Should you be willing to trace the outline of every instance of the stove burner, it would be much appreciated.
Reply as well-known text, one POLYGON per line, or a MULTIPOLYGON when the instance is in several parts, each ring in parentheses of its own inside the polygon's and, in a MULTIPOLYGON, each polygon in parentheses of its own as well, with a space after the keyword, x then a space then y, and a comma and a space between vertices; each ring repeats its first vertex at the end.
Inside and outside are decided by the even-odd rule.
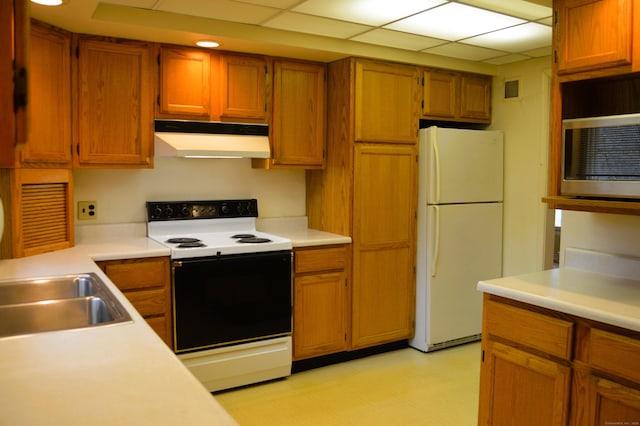
POLYGON ((187 242, 181 243, 178 245, 177 244, 177 248, 189 248, 206 247, 206 244, 203 243, 198 240, 198 241, 191 242, 187 242))
POLYGON ((177 238, 171 238, 166 241, 168 243, 176 244, 193 243, 197 243, 201 241, 200 239, 194 238, 183 237, 179 237, 177 238))
POLYGON ((231 237, 231 238, 236 239, 240 239, 255 238, 255 235, 246 233, 247 234, 236 234, 232 236, 231 237))
POLYGON ((261 238, 253 236, 252 237, 242 238, 241 238, 236 242, 241 243, 266 243, 271 242, 271 240, 267 238, 261 238))

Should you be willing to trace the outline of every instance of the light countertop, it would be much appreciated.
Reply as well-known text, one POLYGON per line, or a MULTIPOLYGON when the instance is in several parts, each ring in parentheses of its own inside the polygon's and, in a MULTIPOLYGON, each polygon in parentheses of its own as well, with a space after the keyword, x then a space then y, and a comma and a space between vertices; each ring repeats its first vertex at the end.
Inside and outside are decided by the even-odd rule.
MULTIPOLYGON (((600 272, 611 268, 599 265, 597 259, 604 259, 606 264, 611 264, 608 259, 593 253, 583 253, 589 262, 576 261, 567 266, 561 268, 479 282, 477 286, 479 291, 504 297, 550 309, 640 332, 640 280, 635 279, 638 259, 622 259, 632 262, 629 274, 624 272, 624 267, 618 265, 617 270, 622 272, 618 276, 600 272)), ((620 262, 620 257, 610 259, 620 262)))
MULTIPOLYGON (((93 261, 162 256, 170 256, 169 248, 146 238, 146 224, 116 224, 78 227, 76 231, 76 247, 19 259, 0 260, 0 280, 40 277, 92 272, 100 277, 132 316, 132 322, 77 330, 57 331, 10 337, 0 339, 0 425, 39 425, 50 424, 79 425, 92 424, 125 425, 233 425, 237 424, 155 333, 116 287, 93 261)), ((257 229, 291 239, 294 247, 351 243, 349 237, 308 229, 306 218, 260 219, 257 229)))

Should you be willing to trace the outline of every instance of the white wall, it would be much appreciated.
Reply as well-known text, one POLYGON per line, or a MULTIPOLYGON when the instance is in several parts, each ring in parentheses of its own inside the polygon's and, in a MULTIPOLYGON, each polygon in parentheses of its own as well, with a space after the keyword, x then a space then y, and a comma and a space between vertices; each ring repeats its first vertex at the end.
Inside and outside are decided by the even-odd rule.
POLYGON ((146 222, 145 201, 193 200, 247 198, 258 198, 259 217, 306 216, 305 197, 305 171, 251 169, 251 159, 192 159, 155 157, 155 169, 115 169, 74 169, 74 179, 75 209, 78 201, 96 201, 98 209, 97 220, 76 221, 76 226, 112 223, 135 223, 146 222))
POLYGON ((560 260, 561 266, 564 262, 564 250, 568 247, 573 247, 617 254, 640 257, 640 217, 636 216, 572 211, 564 211, 562 218, 562 228, 560 250, 561 256, 560 260))
POLYGON ((551 66, 550 58, 547 57, 501 66, 493 82, 493 122, 491 128, 504 130, 505 140, 504 231, 503 244, 503 272, 505 276, 525 273, 545 269, 545 254, 547 258, 551 253, 545 253, 546 236, 552 213, 540 199, 547 194, 551 66), (504 99, 504 81, 519 80, 519 97, 510 99, 504 99))

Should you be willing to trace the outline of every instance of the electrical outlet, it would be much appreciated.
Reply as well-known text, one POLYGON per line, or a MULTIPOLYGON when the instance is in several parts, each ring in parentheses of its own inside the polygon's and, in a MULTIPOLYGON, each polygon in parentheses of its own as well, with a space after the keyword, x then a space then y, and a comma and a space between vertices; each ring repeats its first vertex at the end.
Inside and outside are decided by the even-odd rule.
POLYGON ((78 201, 78 220, 92 220, 97 218, 97 205, 96 201, 78 201))

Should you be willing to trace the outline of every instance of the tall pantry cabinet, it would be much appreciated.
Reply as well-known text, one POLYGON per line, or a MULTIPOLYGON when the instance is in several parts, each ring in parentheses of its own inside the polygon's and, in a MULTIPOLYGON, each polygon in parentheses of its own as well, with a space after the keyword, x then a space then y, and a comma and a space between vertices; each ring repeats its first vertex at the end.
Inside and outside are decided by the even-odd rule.
POLYGON ((415 237, 416 203, 418 109, 420 93, 418 67, 377 62, 358 58, 350 58, 329 64, 328 73, 327 148, 326 169, 307 171, 307 209, 310 227, 352 236, 353 263, 350 281, 351 313, 348 337, 349 349, 358 349, 405 339, 413 335, 415 284, 415 237))

